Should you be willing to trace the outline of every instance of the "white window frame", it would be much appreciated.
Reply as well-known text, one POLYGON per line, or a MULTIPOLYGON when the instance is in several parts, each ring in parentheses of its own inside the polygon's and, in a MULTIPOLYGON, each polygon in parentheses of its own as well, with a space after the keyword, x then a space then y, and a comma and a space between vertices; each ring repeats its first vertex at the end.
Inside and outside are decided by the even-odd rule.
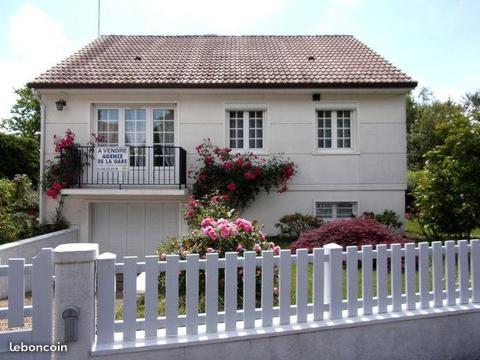
POLYGON ((98 134, 98 109, 118 109, 119 111, 118 146, 125 146, 125 109, 146 109, 146 139, 145 146, 153 146, 153 109, 169 109, 174 111, 174 146, 178 146, 179 142, 179 135, 178 106, 174 103, 125 103, 95 103, 92 107, 91 128, 93 133, 98 134))
POLYGON ((268 113, 267 104, 263 103, 224 103, 224 112, 225 142, 225 146, 230 148, 230 111, 239 111, 243 112, 243 148, 232 148, 236 152, 250 152, 258 154, 267 154, 268 152, 268 118, 268 113), (263 122, 262 135, 262 148, 249 148, 249 113, 251 111, 262 111, 263 115, 262 122, 263 122))
POLYGON ((339 203, 352 203, 353 207, 352 211, 354 216, 358 216, 359 208, 359 201, 357 200, 344 199, 340 200, 326 200, 320 199, 322 200, 315 200, 313 203, 313 215, 317 217, 317 203, 323 203, 332 204, 332 217, 328 218, 322 218, 323 220, 328 221, 336 220, 341 219, 347 219, 349 218, 343 217, 337 217, 337 207, 339 203))
POLYGON ((314 106, 313 125, 313 149, 312 154, 316 155, 327 154, 358 154, 358 140, 359 118, 358 103, 332 102, 317 104, 314 106), (332 148, 322 148, 318 147, 318 111, 332 111, 332 148), (351 144, 350 148, 337 148, 337 118, 336 111, 351 111, 350 123, 350 134, 351 144))

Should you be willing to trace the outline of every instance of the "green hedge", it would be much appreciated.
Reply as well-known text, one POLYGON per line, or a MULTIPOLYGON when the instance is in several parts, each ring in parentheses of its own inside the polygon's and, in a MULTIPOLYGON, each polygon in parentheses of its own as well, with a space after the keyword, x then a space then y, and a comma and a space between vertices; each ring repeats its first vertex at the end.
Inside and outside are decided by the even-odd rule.
POLYGON ((37 186, 39 178, 39 143, 34 139, 8 134, 0 133, 0 178, 4 178, 13 179, 16 174, 26 174, 31 179, 34 186, 37 186))

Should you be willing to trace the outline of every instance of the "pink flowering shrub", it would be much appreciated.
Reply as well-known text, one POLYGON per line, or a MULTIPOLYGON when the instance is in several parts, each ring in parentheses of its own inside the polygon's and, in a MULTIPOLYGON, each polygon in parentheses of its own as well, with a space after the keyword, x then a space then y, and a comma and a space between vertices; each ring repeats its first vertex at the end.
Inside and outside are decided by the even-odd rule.
MULTIPOLYGON (((51 160, 47 161, 44 177, 43 185, 47 196, 53 199, 57 199, 63 188, 67 188, 73 185, 82 169, 78 168, 79 160, 81 154, 76 148, 75 135, 71 129, 67 129, 64 136, 58 139, 57 135, 53 135, 56 156, 51 160)), ((94 142, 98 142, 99 138, 93 134, 92 135, 94 142)))
POLYGON ((231 148, 221 148, 212 144, 208 139, 195 148, 199 156, 200 168, 190 175, 195 179, 193 186, 193 196, 198 199, 216 190, 219 194, 228 196, 227 201, 234 208, 244 208, 251 202, 260 191, 270 191, 275 188, 279 193, 287 191, 287 183, 296 174, 296 168, 293 162, 279 156, 263 157, 250 153, 240 153, 234 154, 231 148))
POLYGON ((190 198, 185 208, 185 218, 190 228, 190 233, 181 239, 172 239, 162 244, 158 250, 160 258, 165 258, 166 254, 174 253, 179 255, 184 259, 188 253, 198 253, 202 257, 209 253, 218 253, 222 258, 226 252, 237 252, 239 256, 243 255, 244 251, 254 251, 258 254, 267 249, 273 250, 275 254, 279 254, 280 248, 273 243, 267 243, 265 236, 259 227, 256 221, 252 221, 239 217, 235 210, 229 209, 226 197, 216 194, 211 197, 205 196, 199 200, 190 198))
POLYGON ((361 217, 328 222, 315 229, 304 232, 301 234, 297 241, 293 242, 291 246, 292 250, 303 248, 312 249, 318 247, 322 247, 329 243, 335 243, 344 247, 351 246, 373 245, 382 244, 403 243, 404 241, 401 237, 396 235, 386 226, 373 219, 369 218, 361 217))

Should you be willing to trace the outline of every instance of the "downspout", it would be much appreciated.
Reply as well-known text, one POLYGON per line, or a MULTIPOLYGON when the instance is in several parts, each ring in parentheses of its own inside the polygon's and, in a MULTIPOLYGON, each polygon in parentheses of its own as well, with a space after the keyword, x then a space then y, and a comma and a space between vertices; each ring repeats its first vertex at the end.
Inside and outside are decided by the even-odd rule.
POLYGON ((39 172, 40 172, 38 191, 39 191, 39 223, 42 224, 45 222, 44 215, 45 210, 44 207, 44 198, 43 183, 44 171, 45 149, 45 106, 37 90, 32 89, 33 94, 36 100, 38 100, 40 104, 40 157, 40 168, 39 172))

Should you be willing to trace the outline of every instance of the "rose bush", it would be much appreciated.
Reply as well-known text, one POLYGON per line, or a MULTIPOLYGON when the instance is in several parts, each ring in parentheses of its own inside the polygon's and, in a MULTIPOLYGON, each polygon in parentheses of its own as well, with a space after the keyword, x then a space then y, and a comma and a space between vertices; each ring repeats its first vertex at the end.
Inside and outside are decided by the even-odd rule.
POLYGON ((158 252, 160 259, 164 259, 167 254, 177 254, 184 259, 188 253, 197 253, 203 257, 208 253, 218 253, 222 258, 225 253, 234 251, 241 255, 246 251, 255 251, 258 255, 263 250, 270 249, 279 255, 280 248, 271 242, 267 242, 265 236, 256 222, 241 218, 234 209, 229 209, 227 197, 216 194, 212 196, 207 195, 198 200, 190 198, 185 209, 185 219, 190 228, 189 234, 180 239, 171 239, 165 242, 159 247, 158 252))
POLYGON ((196 148, 201 165, 199 169, 189 174, 196 179, 193 185, 193 196, 198 199, 216 190, 222 195, 227 196, 227 201, 229 205, 238 209, 246 207, 260 191, 270 191, 275 188, 278 192, 285 192, 287 188, 287 183, 296 174, 296 168, 294 163, 277 155, 270 157, 261 157, 252 153, 240 153, 234 154, 230 148, 221 148, 212 144, 209 140, 206 140, 196 148))
MULTIPOLYGON (((71 129, 67 129, 64 136, 58 139, 57 134, 53 136, 55 148, 55 155, 53 159, 47 161, 43 181, 43 187, 47 196, 58 201, 54 224, 67 223, 62 213, 64 198, 61 194, 62 188, 68 188, 74 185, 83 169, 77 165, 82 164, 81 153, 77 148, 78 145, 75 141, 75 135, 71 129)), ((96 135, 92 133, 93 141, 88 142, 88 145, 96 143, 100 140, 96 135)))

